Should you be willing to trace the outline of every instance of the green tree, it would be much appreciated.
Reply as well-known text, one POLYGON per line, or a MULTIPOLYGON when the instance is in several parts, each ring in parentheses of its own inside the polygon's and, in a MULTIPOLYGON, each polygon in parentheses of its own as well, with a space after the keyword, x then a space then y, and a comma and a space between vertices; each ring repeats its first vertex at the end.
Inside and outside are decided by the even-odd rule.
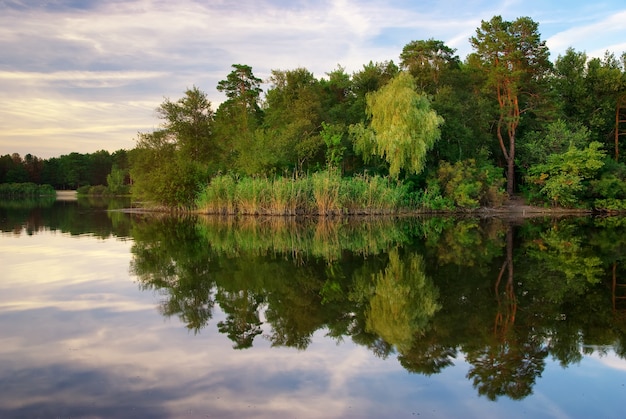
POLYGON ((262 132, 258 133, 264 140, 268 135, 273 138, 273 157, 277 162, 274 168, 278 170, 282 169, 293 168, 300 170, 315 162, 323 162, 323 142, 319 134, 323 118, 322 95, 320 83, 311 72, 304 68, 298 68, 290 71, 273 70, 270 79, 272 85, 268 91, 266 96, 265 117, 262 132))
POLYGON ((404 47, 400 56, 401 60, 400 64, 401 68, 407 70, 415 79, 419 89, 430 94, 435 94, 442 83, 445 83, 447 76, 450 71, 459 69, 460 63, 459 57, 455 55, 455 50, 445 45, 442 41, 431 39, 425 41, 423 40, 412 41, 404 47))
MULTIPOLYGON (((587 88, 587 108, 584 120, 592 134, 591 139, 602 143, 608 150, 614 143, 615 114, 618 98, 626 93, 626 73, 622 67, 622 63, 611 53, 607 51, 603 59, 595 58, 588 62, 585 81, 587 88)), ((618 145, 616 145, 615 155, 618 155, 618 145)))
POLYGON ((322 122, 322 129, 321 136, 326 146, 326 163, 328 168, 338 168, 343 160, 343 155, 346 149, 346 147, 342 144, 343 134, 341 127, 336 125, 332 125, 322 122))
POLYGON ((232 64, 233 69, 226 79, 219 82, 216 90, 226 93, 227 99, 218 108, 215 115, 215 135, 223 150, 223 160, 221 166, 226 167, 236 166, 245 169, 245 164, 238 160, 241 154, 245 156, 254 140, 254 133, 262 121, 263 112, 260 107, 261 79, 255 77, 250 66, 238 64, 232 64))
POLYGON ((551 82, 556 94, 556 99, 560 108, 564 118, 568 121, 584 122, 586 119, 589 97, 585 80, 586 76, 587 56, 584 52, 577 52, 571 47, 566 50, 565 55, 559 55, 556 60, 554 66, 554 75, 551 82))
POLYGON ((371 125, 367 128, 363 123, 352 126, 352 134, 355 138, 355 149, 364 156, 366 160, 375 155, 385 159, 389 165, 389 172, 391 176, 398 178, 402 169, 410 173, 420 173, 424 167, 427 153, 433 146, 440 136, 439 126, 443 123, 443 119, 434 111, 430 108, 430 104, 426 96, 416 93, 414 79, 410 74, 403 72, 381 89, 367 96, 367 111, 371 118, 371 125))
POLYGON ((107 175, 111 172, 112 162, 111 154, 105 150, 101 150, 91 153, 85 156, 87 161, 88 169, 87 175, 88 177, 87 183, 90 185, 105 185, 107 180, 107 175))
POLYGON ((125 182, 126 172, 118 167, 114 164, 112 168, 110 173, 107 175, 106 182, 108 190, 110 193, 115 195, 127 193, 127 187, 125 186, 125 182))
POLYGON ((588 129, 576 123, 569 124, 562 120, 558 120, 551 123, 541 132, 534 131, 526 135, 524 143, 520 147, 520 159, 524 165, 529 166, 545 163, 550 155, 564 153, 571 147, 582 149, 589 144, 590 133, 588 129))
MULTIPOLYGON (((618 59, 614 54, 606 52, 604 57, 591 59, 583 52, 576 52, 573 48, 569 48, 563 56, 559 56, 555 63, 555 74, 552 85, 558 99, 562 114, 566 120, 582 124, 590 130, 590 140, 598 141, 605 145, 606 149, 613 148, 615 121, 615 112, 618 99, 626 90, 626 74, 623 60, 618 59)), ((616 147, 616 157, 619 151, 616 147)))
POLYGON ((363 120, 365 119, 367 106, 366 102, 366 98, 369 93, 375 92, 381 88, 393 79, 399 74, 399 68, 393 61, 379 62, 375 63, 371 61, 366 65, 364 65, 362 69, 352 75, 352 90, 355 96, 357 113, 361 115, 363 120))
POLYGON ((139 134, 136 148, 130 156, 131 169, 130 173, 133 180, 131 192, 135 198, 143 199, 156 204, 176 208, 188 208, 192 206, 202 183, 206 181, 201 165, 188 159, 177 150, 176 144, 167 131, 156 131, 148 134, 139 134))
POLYGON ((186 91, 184 97, 175 102, 166 99, 157 109, 157 113, 163 119, 162 128, 151 133, 139 133, 135 150, 130 155, 130 172, 133 183, 131 193, 138 197, 160 205, 185 208, 191 207, 201 186, 207 182, 209 174, 215 170, 219 154, 214 143, 212 133, 213 113, 205 93, 195 87, 186 91))
POLYGON ((496 133, 507 167, 507 193, 511 196, 514 192, 516 137, 522 114, 532 108, 532 101, 538 93, 538 82, 542 80, 551 67, 548 50, 538 31, 538 24, 528 17, 521 17, 512 22, 503 20, 501 16, 495 16, 489 21, 482 21, 481 27, 477 29, 476 34, 470 41, 475 50, 475 62, 479 63, 487 75, 487 85, 495 94, 498 103, 499 115, 497 122, 496 133))
POLYGON ((168 97, 157 109, 157 113, 163 121, 162 128, 173 138, 177 150, 186 158, 192 161, 205 164, 211 162, 219 152, 212 136, 213 113, 210 102, 205 93, 195 86, 186 91, 184 97, 173 103, 168 97))

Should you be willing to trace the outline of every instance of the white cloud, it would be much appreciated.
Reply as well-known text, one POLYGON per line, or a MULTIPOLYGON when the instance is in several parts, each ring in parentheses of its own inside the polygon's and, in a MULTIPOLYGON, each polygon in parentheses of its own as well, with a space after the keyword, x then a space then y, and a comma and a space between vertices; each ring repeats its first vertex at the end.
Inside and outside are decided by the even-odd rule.
POLYGON ((193 84, 205 91, 216 107, 224 97, 214 88, 230 71, 231 63, 249 64, 257 76, 265 80, 272 70, 305 67, 319 77, 341 65, 350 73, 357 71, 370 61, 398 60, 403 46, 412 40, 433 38, 442 40, 455 49, 462 60, 471 50, 468 40, 482 20, 501 13, 507 18, 538 13, 540 18, 557 16, 545 28, 559 32, 549 38, 550 49, 559 52, 571 44, 592 54, 607 48, 623 48, 625 10, 595 23, 591 19, 608 14, 604 8, 590 18, 585 7, 585 19, 575 15, 576 6, 567 8, 570 13, 556 13, 560 6, 541 2, 458 0, 443 3, 431 1, 418 2, 366 0, 288 1, 277 0, 207 1, 184 0, 179 2, 157 0, 108 1, 67 6, 60 2, 32 6, 27 1, 18 6, 0 5, 0 93, 6 101, 0 109, 0 125, 6 134, 0 141, 1 152, 31 153, 43 157, 39 150, 45 148, 55 155, 54 149, 44 144, 60 143, 60 136, 50 136, 57 129, 68 129, 68 137, 76 137, 76 151, 90 152, 94 140, 86 133, 98 131, 100 144, 134 146, 127 140, 146 127, 159 125, 152 112, 162 101, 163 97, 178 98, 193 84), (47 110, 40 106, 37 112, 26 112, 26 103, 46 104, 47 110), (129 102, 148 104, 144 109, 129 109, 129 102), (72 103, 86 101, 82 107, 72 103), (60 117, 64 123, 54 123, 60 117))
POLYGON ((578 51, 586 51, 588 55, 593 57, 602 56, 607 49, 619 54, 623 49, 626 43, 622 42, 615 43, 616 39, 620 41, 626 38, 626 10, 613 14, 599 21, 575 26, 560 32, 552 36, 547 39, 547 44, 550 50, 562 54, 568 47, 572 47, 578 51), (603 45, 599 49, 597 45, 603 45))

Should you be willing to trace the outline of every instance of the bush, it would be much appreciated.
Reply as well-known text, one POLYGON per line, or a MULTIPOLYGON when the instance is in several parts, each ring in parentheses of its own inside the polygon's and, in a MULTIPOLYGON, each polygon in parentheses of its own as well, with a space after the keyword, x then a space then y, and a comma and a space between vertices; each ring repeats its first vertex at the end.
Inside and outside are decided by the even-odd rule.
POLYGON ((607 198, 605 199, 596 199, 594 202, 594 208, 599 210, 614 211, 626 211, 626 199, 607 198))
MULTIPOLYGON (((446 198, 459 208, 475 209, 481 206, 501 206, 507 197, 504 187, 506 181, 501 169, 487 163, 478 164, 474 158, 457 162, 453 165, 445 161, 441 163, 437 172, 436 183, 442 192, 442 197, 446 198)), ((431 181, 429 185, 431 189, 436 189, 435 184, 431 181)))
POLYGON ((527 180, 532 189, 538 190, 539 194, 556 206, 573 207, 579 205, 584 195, 589 192, 589 181, 595 177, 604 164, 605 153, 601 149, 601 143, 592 141, 584 150, 572 146, 565 152, 548 156, 545 164, 538 164, 530 167, 528 173, 527 180))

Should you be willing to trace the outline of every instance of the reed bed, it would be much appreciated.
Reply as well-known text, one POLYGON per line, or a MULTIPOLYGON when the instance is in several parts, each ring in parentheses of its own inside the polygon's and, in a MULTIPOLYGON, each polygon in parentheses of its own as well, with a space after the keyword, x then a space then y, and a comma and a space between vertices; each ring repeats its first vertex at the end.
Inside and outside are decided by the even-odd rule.
POLYGON ((281 216, 314 215, 321 216, 394 214, 400 210, 407 194, 406 187, 379 176, 360 176, 349 178, 341 177, 338 171, 323 171, 296 179, 282 177, 266 178, 236 177, 232 175, 215 176, 201 193, 196 202, 198 212, 206 214, 237 215, 262 215, 281 216))
POLYGON ((53 187, 49 185, 39 185, 34 183, 30 183, 8 183, 0 184, 0 196, 9 198, 24 197, 54 196, 56 193, 53 187))

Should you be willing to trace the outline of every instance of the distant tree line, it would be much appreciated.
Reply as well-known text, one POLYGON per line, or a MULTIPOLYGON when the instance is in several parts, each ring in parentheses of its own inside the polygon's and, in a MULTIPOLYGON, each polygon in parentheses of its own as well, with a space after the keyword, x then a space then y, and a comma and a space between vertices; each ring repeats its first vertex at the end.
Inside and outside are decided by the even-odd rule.
POLYGON ((28 153, 23 157, 16 153, 0 156, 0 183, 24 183, 47 184, 58 190, 76 189, 82 186, 108 185, 107 178, 117 171, 123 177, 117 181, 127 185, 130 180, 129 176, 128 151, 121 149, 112 153, 102 150, 92 153, 83 154, 75 152, 57 157, 43 159, 28 153))

